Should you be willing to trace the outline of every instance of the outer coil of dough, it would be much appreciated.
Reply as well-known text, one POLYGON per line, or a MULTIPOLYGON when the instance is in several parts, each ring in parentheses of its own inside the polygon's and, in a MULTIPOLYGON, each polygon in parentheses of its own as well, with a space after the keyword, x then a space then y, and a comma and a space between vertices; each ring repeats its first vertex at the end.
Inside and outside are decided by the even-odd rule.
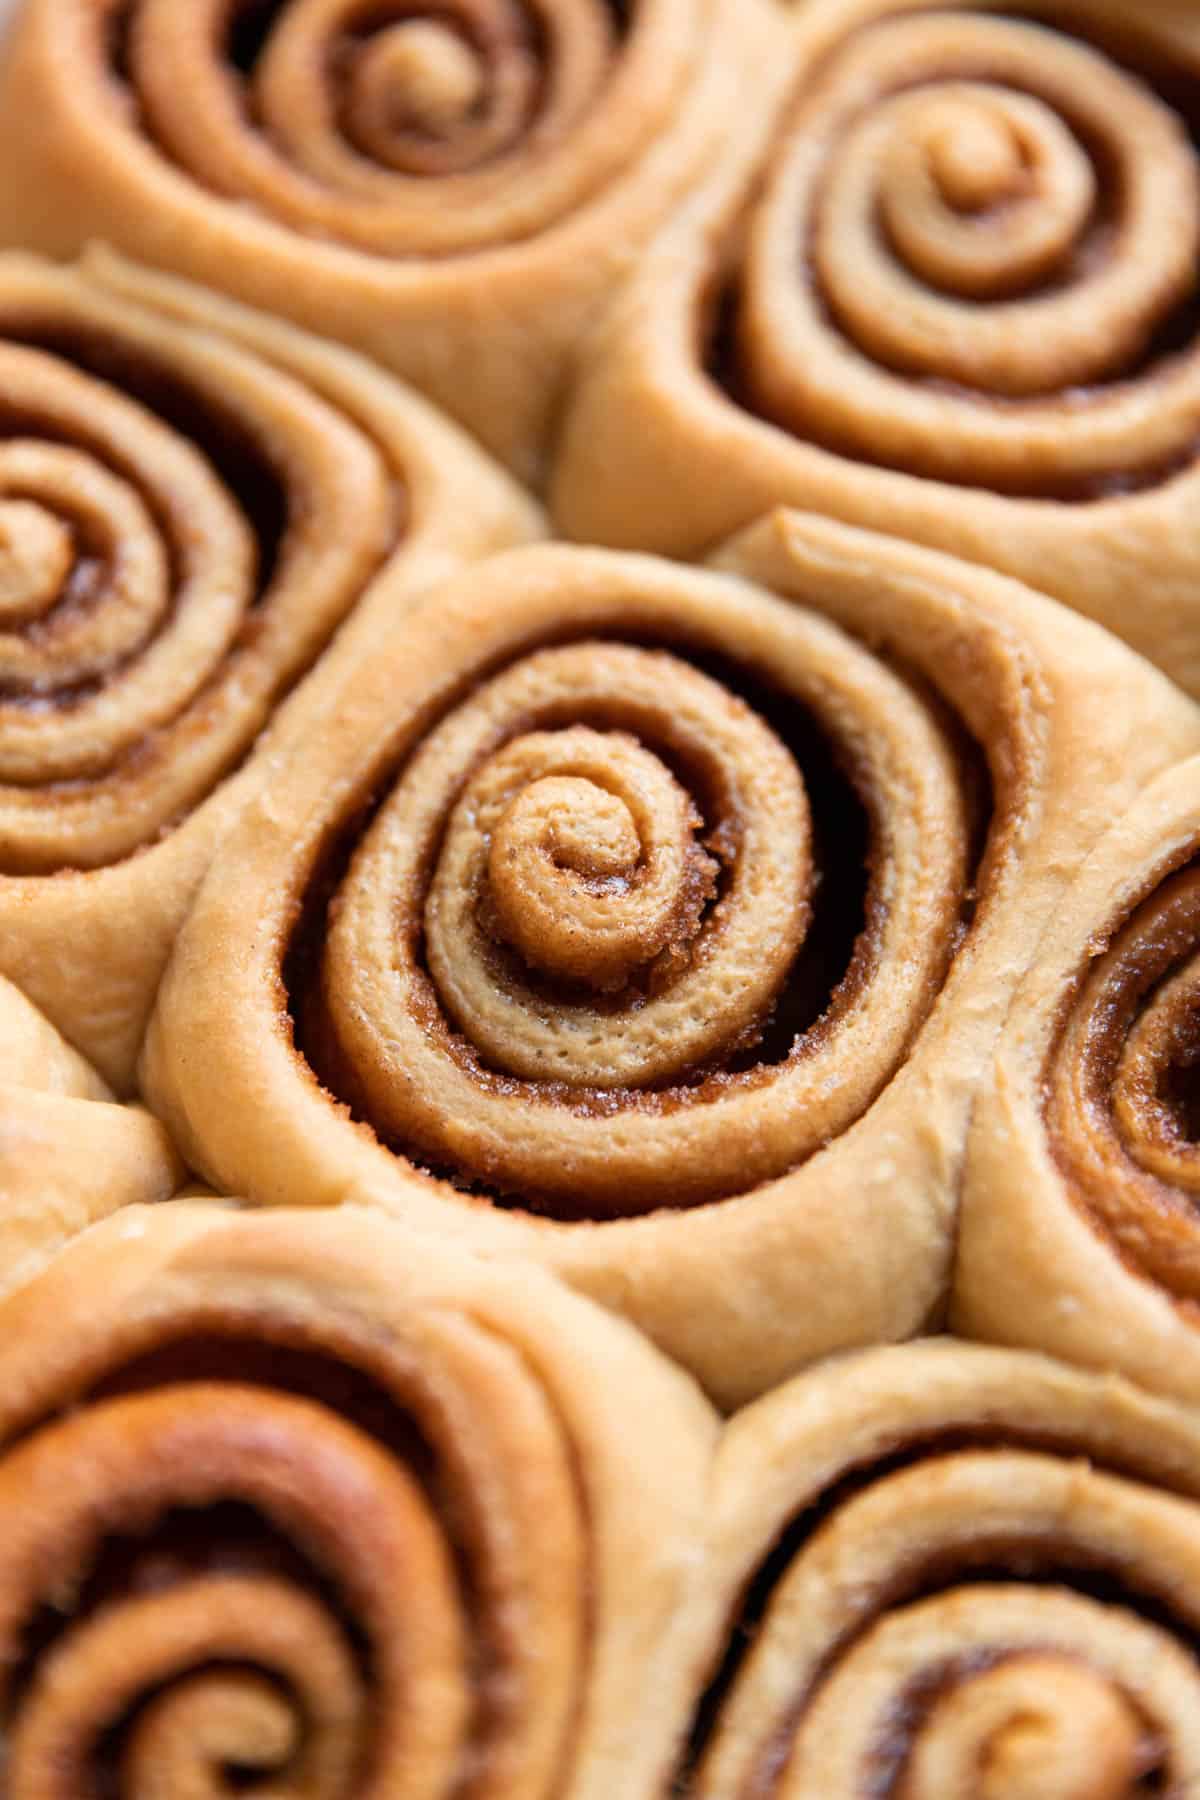
POLYGON ((148 1039, 141 1078, 195 1167, 216 1186, 271 1205, 371 1200, 429 1232, 544 1261, 641 1327, 731 1405, 829 1350, 913 1333, 944 1299, 968 1110, 1017 978, 1082 855, 1157 770, 1197 746, 1195 708, 1113 640, 1012 583, 903 545, 795 515, 779 515, 725 552, 721 574, 604 553, 545 548, 502 556, 433 593, 373 641, 226 841, 176 947, 148 1039))
POLYGON ((1200 1396, 1194 1112, 1196 977, 1200 914, 1196 904, 1200 762, 1193 758, 1158 779, 1096 849, 1058 912, 1017 995, 972 1132, 955 1298, 956 1319, 969 1335, 1044 1346, 1072 1360, 1125 1371, 1151 1388, 1191 1401, 1200 1396))
POLYGON ((164 1128, 141 1108, 119 1105, 101 1078, 14 986, 0 978, 0 1292, 28 1278, 64 1241, 95 1220, 128 1205, 168 1199, 184 1173, 164 1128))
POLYGON ((1193 692, 1200 691, 1200 617, 1196 531, 1200 343, 1197 338, 1200 167, 1190 129, 1200 109, 1200 19, 1182 3, 1130 8, 1117 0, 912 6, 911 0, 837 0, 797 11, 799 72, 765 157, 729 160, 726 180, 671 225, 593 345, 561 442, 552 499, 569 536, 691 556, 780 502, 917 540, 1011 574, 1108 626, 1193 692))
POLYGON ((0 393, 6 434, 0 452, 0 967, 119 1088, 127 1091, 154 989, 191 894, 222 833, 269 767, 270 750, 303 727, 305 676, 359 603, 392 618, 415 590, 478 555, 536 532, 534 510, 445 420, 358 358, 223 300, 99 254, 74 269, 15 254, 0 258, 0 393))
POLYGON ((217 1793, 237 1770, 290 1800, 383 1796, 576 1797, 653 1790, 677 1722, 679 1675, 662 1665, 661 1637, 702 1557, 703 1506, 717 1423, 691 1383, 626 1328, 533 1270, 499 1270, 416 1239, 362 1211, 254 1216, 186 1202, 131 1210, 83 1235, 1 1310, 0 1629, 4 1639, 5 1786, 12 1800, 73 1800, 111 1780, 132 1798, 217 1793))
POLYGON ((713 1495, 713 1594, 715 1678, 698 1719, 695 1761, 677 1790, 699 1800, 1110 1800, 1142 1792, 1187 1793, 1200 1781, 1200 1688, 1193 1648, 1200 1609, 1200 1429, 1191 1413, 1147 1397, 1132 1386, 1031 1355, 941 1341, 854 1355, 796 1379, 746 1410, 726 1430, 713 1495))
POLYGON ((181 8, 170 0, 34 0, 23 8, 0 69, 0 238, 64 255, 97 234, 153 265, 171 269, 361 348, 444 406, 526 477, 537 476, 578 348, 655 233, 728 158, 762 141, 790 54, 791 22, 768 0, 449 0, 415 6, 395 0, 291 0, 255 11, 208 0, 181 8))

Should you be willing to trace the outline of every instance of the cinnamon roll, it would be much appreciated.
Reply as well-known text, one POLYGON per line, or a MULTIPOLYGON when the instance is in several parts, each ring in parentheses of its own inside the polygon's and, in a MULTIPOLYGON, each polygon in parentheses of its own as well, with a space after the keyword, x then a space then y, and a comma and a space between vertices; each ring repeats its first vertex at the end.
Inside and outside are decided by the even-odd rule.
POLYGON ((527 477, 537 475, 576 350, 648 241, 711 170, 758 147, 786 67, 791 28, 770 0, 206 0, 27 0, 0 66, 0 239, 69 254, 91 235, 363 349, 422 388, 527 477))
POLYGON ((1044 1346, 1070 1359, 1127 1372, 1150 1387, 1193 1402, 1200 1397, 1200 1260, 1195 1093, 1200 933, 1200 761, 1192 759, 1160 777, 1098 847, 1059 910, 1015 999, 972 1133, 955 1296, 956 1320, 969 1335, 1044 1346))
POLYGON ((1193 1416, 1117 1381, 1075 1371, 1039 1356, 940 1342, 861 1353, 799 1378, 747 1410, 727 1428, 714 1489, 714 1552, 726 1578, 715 1680, 697 1714, 690 1769, 678 1789, 695 1800, 1120 1800, 1136 1794, 1189 1795, 1200 1785, 1200 1675, 1193 1650, 1200 1619, 1200 1427, 1193 1416))
POLYGON ((280 761, 215 860, 171 959, 141 1064, 144 1089, 213 1185, 267 1204, 371 1201, 432 1232, 544 1261, 640 1326, 731 1405, 819 1353, 916 1331, 944 1296, 967 1109, 1013 987, 1072 867, 1153 772, 1197 747, 1200 714, 1161 677, 1095 628, 997 576, 847 528, 784 514, 726 552, 720 574, 634 557, 549 547, 507 554, 426 595, 352 665, 297 756, 280 761))
POLYGON ((286 700, 360 601, 391 618, 413 591, 471 558, 538 529, 530 504, 442 419, 358 358, 234 305, 103 256, 70 270, 15 253, 0 260, 0 967, 118 1087, 127 1090, 155 986, 192 891, 223 830, 260 778, 265 756, 298 727, 297 701, 286 700), (254 745, 275 718, 270 744, 254 745))
POLYGON ((716 1421, 692 1385, 629 1330, 534 1270, 494 1270, 357 1212, 259 1217, 183 1202, 128 1211, 86 1233, 0 1309, 0 1710, 4 1723, 4 1790, 10 1800, 69 1800, 116 1790, 133 1800, 267 1788, 283 1800, 462 1795, 558 1800, 653 1792, 678 1723, 678 1676, 662 1668, 661 1635, 701 1563, 703 1505, 716 1421))
POLYGON ((184 1173, 164 1128, 141 1108, 119 1105, 101 1078, 14 986, 0 978, 0 1292, 28 1278, 64 1241, 90 1223, 126 1205, 168 1199, 184 1173))
POLYGON ((938 547, 1016 576, 1108 626, 1194 692, 1200 691, 1200 558, 1193 522, 1200 499, 1200 283, 1200 161, 1200 20, 1189 5, 1126 6, 1119 0, 966 0, 957 7, 901 0, 826 0, 796 11, 800 72, 770 149, 751 176, 738 167, 666 233, 593 347, 570 413, 554 483, 556 513, 571 536, 691 556, 781 501, 938 547))

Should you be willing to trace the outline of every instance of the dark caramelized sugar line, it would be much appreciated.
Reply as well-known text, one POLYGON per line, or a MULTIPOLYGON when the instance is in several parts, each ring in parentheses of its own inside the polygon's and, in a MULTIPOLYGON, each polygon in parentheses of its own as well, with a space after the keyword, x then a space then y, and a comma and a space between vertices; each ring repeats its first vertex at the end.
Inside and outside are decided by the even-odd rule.
POLYGON ((805 941, 756 1043, 733 1055, 724 1066, 729 1074, 778 1067, 788 1060, 798 1039, 815 1028, 842 986, 853 984, 856 957, 868 951, 868 886, 871 861, 870 797, 866 794, 860 773, 847 765, 842 750, 812 713, 743 663, 689 649, 686 660, 724 689, 736 694, 767 725, 788 750, 801 773, 811 814, 814 875, 811 918, 805 941))
POLYGON ((246 1384, 315 1401, 375 1441, 430 1488, 435 1482, 436 1458, 406 1409, 388 1390, 381 1365, 365 1367, 361 1349, 342 1342, 326 1346, 317 1335, 265 1316, 255 1320, 253 1336, 235 1324, 224 1329, 215 1319, 203 1330, 194 1321, 180 1334, 160 1339, 152 1347, 97 1379, 76 1403, 95 1404, 110 1398, 205 1382, 246 1384))
POLYGON ((280 15, 286 10, 289 0, 241 0, 230 9, 229 24, 224 49, 225 56, 234 69, 247 78, 251 75, 280 15))
MULTIPOLYGON (((1080 478, 1006 483, 990 478, 986 482, 945 471, 928 478, 942 485, 977 490, 982 488, 1015 499, 1086 505, 1156 489, 1191 469, 1200 453, 1200 433, 1181 454, 1134 470, 1118 470, 1080 478)), ((709 309, 710 325, 703 339, 703 371, 731 404, 793 438, 798 435, 787 422, 776 418, 752 395, 742 372, 737 345, 737 317, 741 302, 738 279, 733 275, 719 289, 709 309)), ((1112 387, 1165 375, 1172 361, 1193 353, 1200 333, 1200 288, 1161 325, 1147 346, 1142 360, 1112 387)), ((1101 396, 1107 388, 1071 389, 1053 398, 1014 400, 964 387, 944 379, 906 375, 912 386, 953 395, 980 406, 1027 416, 1033 408, 1057 412, 1066 406, 1077 407, 1091 394, 1101 396)), ((865 454, 860 444, 841 439, 827 422, 815 417, 807 421, 802 441, 849 461, 902 474, 911 472, 903 462, 865 454)))
MULTIPOLYGON (((1134 8, 1107 8, 1103 17, 1087 19, 1075 15, 1065 22, 1056 0, 1042 0, 1041 4, 1006 6, 997 17, 1037 24, 1088 45, 1119 64, 1153 90, 1184 120, 1194 141, 1200 142, 1200 58, 1189 70, 1181 50, 1169 54, 1155 39, 1155 33, 1142 27, 1141 20, 1153 15, 1134 8)), ((961 0, 966 10, 972 10, 969 0, 961 0)))
MULTIPOLYGON (((1170 1607, 1170 1598, 1130 1589, 1119 1564, 1085 1563, 1073 1545, 1016 1538, 1010 1541, 980 1540, 970 1555, 933 1562, 912 1571, 911 1581, 884 1599, 881 1611, 954 1593, 965 1585, 975 1588, 1012 1585, 1054 1591, 1067 1589, 1100 1605, 1136 1615, 1200 1656, 1200 1639, 1170 1607)), ((903 1778, 915 1738, 938 1702, 961 1683, 1043 1647, 1034 1634, 1008 1651, 972 1654, 940 1665, 901 1691, 881 1721, 857 1800, 901 1800, 903 1778)), ((869 1633, 873 1621, 869 1621, 837 1644, 802 1695, 798 1696, 787 1720, 765 1744, 737 1800, 773 1800, 808 1705, 838 1661, 869 1633)), ((1176 1794, 1166 1786, 1158 1724, 1122 1689, 1127 1704, 1140 1715, 1155 1762, 1136 1785, 1139 1800, 1176 1794)))
MULTIPOLYGON (((225 59, 244 76, 250 77, 275 27, 293 0, 243 0, 233 8, 224 48, 225 59)), ((352 39, 364 39, 389 26, 411 20, 427 20, 442 24, 471 42, 470 21, 458 17, 452 0, 427 0, 425 5, 400 4, 398 0, 363 0, 356 18, 352 20, 346 35, 352 39)), ((546 33, 541 13, 534 0, 511 0, 535 56, 544 60, 547 48, 546 33)), ((637 0, 600 0, 612 17, 618 36, 628 32, 637 0)), ((119 65, 123 78, 128 78, 127 61, 119 65)), ((138 0, 130 0, 129 12, 138 0)))

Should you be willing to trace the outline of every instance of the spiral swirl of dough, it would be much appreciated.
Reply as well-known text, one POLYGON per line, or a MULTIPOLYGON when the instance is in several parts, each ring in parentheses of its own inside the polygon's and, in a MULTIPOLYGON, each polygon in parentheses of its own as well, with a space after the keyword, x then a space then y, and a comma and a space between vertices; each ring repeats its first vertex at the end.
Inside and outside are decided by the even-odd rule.
POLYGON ((13 256, 0 271, 0 351, 7 430, 0 451, 0 869, 11 875, 93 868, 130 856, 188 813, 242 758, 279 695, 308 665, 386 557, 400 527, 388 471, 375 445, 317 394, 215 337, 187 330, 92 287, 85 277, 13 256))
MULTIPOLYGON (((145 130, 178 166, 215 193, 235 196, 295 230, 383 255, 447 254, 519 239, 556 221, 629 160, 652 123, 671 101, 678 78, 679 50, 703 10, 691 0, 660 0, 639 7, 626 29, 606 0, 455 0, 428 6, 367 4, 362 0, 303 0, 274 8, 259 28, 243 75, 228 0, 206 0, 182 13, 168 0, 142 0, 134 7, 108 6, 126 17, 128 78, 145 130)), ((107 22, 98 14, 88 26, 102 41, 107 22)))
POLYGON ((62 1242, 95 1220, 129 1204, 167 1200, 183 1178, 184 1170, 164 1128, 140 1106, 119 1105, 101 1078, 12 984, 0 977, 0 1293, 30 1276, 62 1242))
POLYGON ((739 340, 748 387, 766 413, 792 430, 862 459, 946 480, 1019 493, 1083 493, 1096 484, 1136 482, 1193 455, 1200 358, 1183 354, 1147 380, 1134 379, 1163 328, 1194 294, 1200 218, 1194 150, 1178 116, 1134 75, 1086 43, 1038 22, 939 10, 883 19, 851 36, 807 92, 754 216, 744 270, 739 340))
POLYGON ((896 1069, 938 991, 953 945, 967 878, 967 818, 953 753, 931 712, 867 653, 822 623, 704 579, 654 576, 643 608, 634 578, 614 570, 608 637, 581 626, 569 641, 519 652, 535 615, 552 630, 552 595, 524 606, 508 575, 493 581, 510 651, 499 671, 452 704, 397 768, 368 826, 316 886, 319 913, 309 913, 311 969, 290 988, 301 1037, 325 1080, 409 1157, 562 1215, 619 1216, 717 1198, 782 1173, 851 1125, 896 1069), (806 1027, 764 1057, 755 1051, 800 971, 808 977, 806 943, 820 880, 849 883, 864 924, 806 1027), (813 717, 852 780, 832 784, 847 821, 869 814, 869 871, 838 871, 828 818, 817 869, 802 758, 786 744, 789 717, 813 717), (689 637, 698 652, 735 657, 750 642, 780 695, 776 727, 737 691, 737 670, 723 680, 688 661, 689 637), (640 613, 670 648, 629 641, 640 613))
POLYGON ((61 256, 94 238, 367 352, 434 399, 533 484, 544 479, 559 410, 580 349, 638 254, 736 142, 761 140, 769 118, 736 102, 758 69, 787 55, 791 28, 772 0, 270 0, 197 0, 31 0, 0 55, 0 238, 61 256), (6 120, 19 107, 23 126, 8 133, 6 120))
POLYGON ((1194 127, 1200 112, 1200 28, 1186 6, 1121 7, 1112 0, 908 4, 908 0, 833 0, 792 11, 794 60, 763 72, 761 105, 771 118, 770 143, 756 150, 737 145, 702 197, 661 236, 591 347, 569 405, 550 492, 559 523, 576 538, 690 558, 781 503, 901 537, 1010 574, 1106 626, 1194 693, 1200 692, 1199 558, 1191 524, 1200 491, 1197 421, 1200 416, 1200 173, 1194 127))
POLYGON ((1119 1382, 1082 1374, 1043 1358, 943 1342, 864 1355, 797 1381, 755 1405, 730 1430, 718 1476, 714 1535, 745 1595, 724 1622, 728 1655, 706 1709, 698 1765, 682 1789, 696 1800, 729 1800, 744 1793, 800 1800, 1120 1800, 1142 1791, 1187 1792, 1200 1776, 1199 1679, 1190 1647, 1200 1609, 1200 1445, 1192 1418, 1119 1382))
POLYGON ((1195 816, 1200 770, 1194 757, 1160 778, 1089 859, 1019 991, 1000 1049, 996 1079, 981 1107, 970 1156, 957 1303, 963 1324, 982 1335, 1023 1343, 1035 1332, 1058 1352, 1089 1363, 1102 1360, 1132 1372, 1149 1386, 1190 1399, 1200 1390, 1200 1234, 1197 1229, 1196 1067, 1200 1056, 1200 897, 1195 816))
MULTIPOLYGON (((640 1712, 630 1659, 652 1651, 696 1535, 700 1482, 715 1424, 683 1380, 613 1323, 543 1280, 498 1283, 466 1260, 416 1257, 400 1229, 346 1210, 336 1218, 243 1220, 216 1207, 182 1202, 160 1210, 133 1208, 87 1233, 11 1301, 3 1322, 8 1396, 0 1457, 0 1635, 4 1650, 5 1788, 14 1800, 73 1800, 110 1782, 131 1796, 224 1794, 241 1777, 291 1800, 396 1794, 528 1797, 586 1791, 590 1760, 602 1765, 640 1712), (674 1463, 627 1452, 628 1415, 584 1395, 580 1369, 594 1360, 650 1394, 674 1463), (637 1529, 625 1487, 670 1541, 662 1552, 637 1529), (65 1305, 81 1329, 63 1344, 65 1305)), ((646 1741, 634 1759, 663 1753, 646 1741)))
POLYGON ((944 1289, 969 1108, 1015 984, 1079 859, 1150 776, 1200 743, 1193 706, 1112 640, 1016 585, 868 534, 781 513, 722 552, 719 571, 550 545, 508 554, 428 594, 387 631, 371 628, 303 742, 245 814, 208 875, 162 983, 141 1063, 142 1087, 208 1181, 261 1203, 331 1205, 356 1196, 429 1229, 545 1261, 642 1326, 726 1399, 759 1391, 807 1355, 917 1329, 944 1289))

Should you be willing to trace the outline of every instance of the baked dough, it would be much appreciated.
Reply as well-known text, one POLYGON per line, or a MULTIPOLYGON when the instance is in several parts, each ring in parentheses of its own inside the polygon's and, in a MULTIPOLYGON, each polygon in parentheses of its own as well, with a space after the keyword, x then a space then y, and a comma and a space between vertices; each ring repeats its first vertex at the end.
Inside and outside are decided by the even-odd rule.
POLYGON ((427 1231, 542 1261, 640 1326, 731 1406, 829 1350, 915 1333, 944 1300, 968 1109, 1015 983, 1078 861, 1153 773, 1197 747, 1197 709, 1113 639, 1012 583, 891 540, 784 513, 726 551, 721 574, 611 553, 550 547, 507 554, 428 594, 396 626, 380 632, 228 837, 177 944, 147 1041, 141 1080, 195 1168, 218 1187, 271 1205, 371 1200, 427 1231))
POLYGON ((865 1800, 872 1795, 907 1800, 1117 1800, 1142 1790, 1185 1795, 1200 1783, 1200 1681, 1192 1648, 1200 1615, 1200 1426, 1193 1414, 1147 1397, 1126 1383, 1073 1370, 1041 1357, 937 1341, 854 1355, 794 1380, 732 1421, 722 1445, 713 1495, 714 1682, 697 1722, 698 1763, 677 1786, 691 1800, 865 1800))
POLYGON ((1200 1232, 1194 1211, 1199 1178, 1194 1133, 1196 962, 1200 931, 1196 860, 1200 852, 1200 761, 1193 758, 1158 779, 1097 848, 1057 913, 1015 1000, 972 1132, 955 1294, 955 1321, 967 1335, 1040 1346, 1089 1365, 1123 1370, 1149 1387, 1194 1402, 1200 1398, 1200 1232))
POLYGON ((15 254, 0 258, 0 385, 6 432, 0 450, 0 972, 17 983, 122 1093, 129 1091, 149 1006, 175 932, 214 847, 290 729, 286 699, 360 600, 390 619, 414 591, 492 549, 538 533, 538 514, 512 484, 429 407, 360 359, 231 303, 100 254, 74 269, 15 254))
POLYGON ((656 1793, 681 1714, 680 1667, 664 1667, 662 1635, 703 1566, 704 1506, 718 1423, 691 1383, 627 1328, 534 1270, 494 1269, 358 1211, 254 1216, 183 1202, 130 1210, 79 1237, 44 1274, 0 1307, 0 1690, 8 1800, 74 1800, 111 1782, 136 1795, 217 1793, 237 1768, 288 1800, 458 1793, 550 1800, 599 1800, 656 1793))
POLYGON ((1007 572, 1108 626, 1194 693, 1200 692, 1199 461, 1200 161, 1187 125, 1200 109, 1200 14, 1189 4, 1128 5, 1127 0, 991 0, 948 7, 905 0, 817 0, 795 10, 801 73, 769 154, 751 169, 732 157, 724 181, 671 223, 592 346, 564 431, 551 497, 568 536, 691 557, 780 502, 898 534, 1007 572))
POLYGON ((537 478, 577 350, 650 239, 704 179, 762 143, 789 68, 791 23, 772 0, 639 0, 635 9, 599 0, 448 0, 374 9, 357 0, 297 1, 234 12, 220 0, 28 0, 0 65, 0 240, 69 255, 91 235, 353 345, 425 390, 527 478, 537 478))
POLYGON ((85 1226, 125 1205, 168 1199, 184 1176, 165 1129, 140 1107, 118 1105, 101 1078, 12 984, 0 978, 0 1293, 30 1277, 64 1242, 85 1226))

